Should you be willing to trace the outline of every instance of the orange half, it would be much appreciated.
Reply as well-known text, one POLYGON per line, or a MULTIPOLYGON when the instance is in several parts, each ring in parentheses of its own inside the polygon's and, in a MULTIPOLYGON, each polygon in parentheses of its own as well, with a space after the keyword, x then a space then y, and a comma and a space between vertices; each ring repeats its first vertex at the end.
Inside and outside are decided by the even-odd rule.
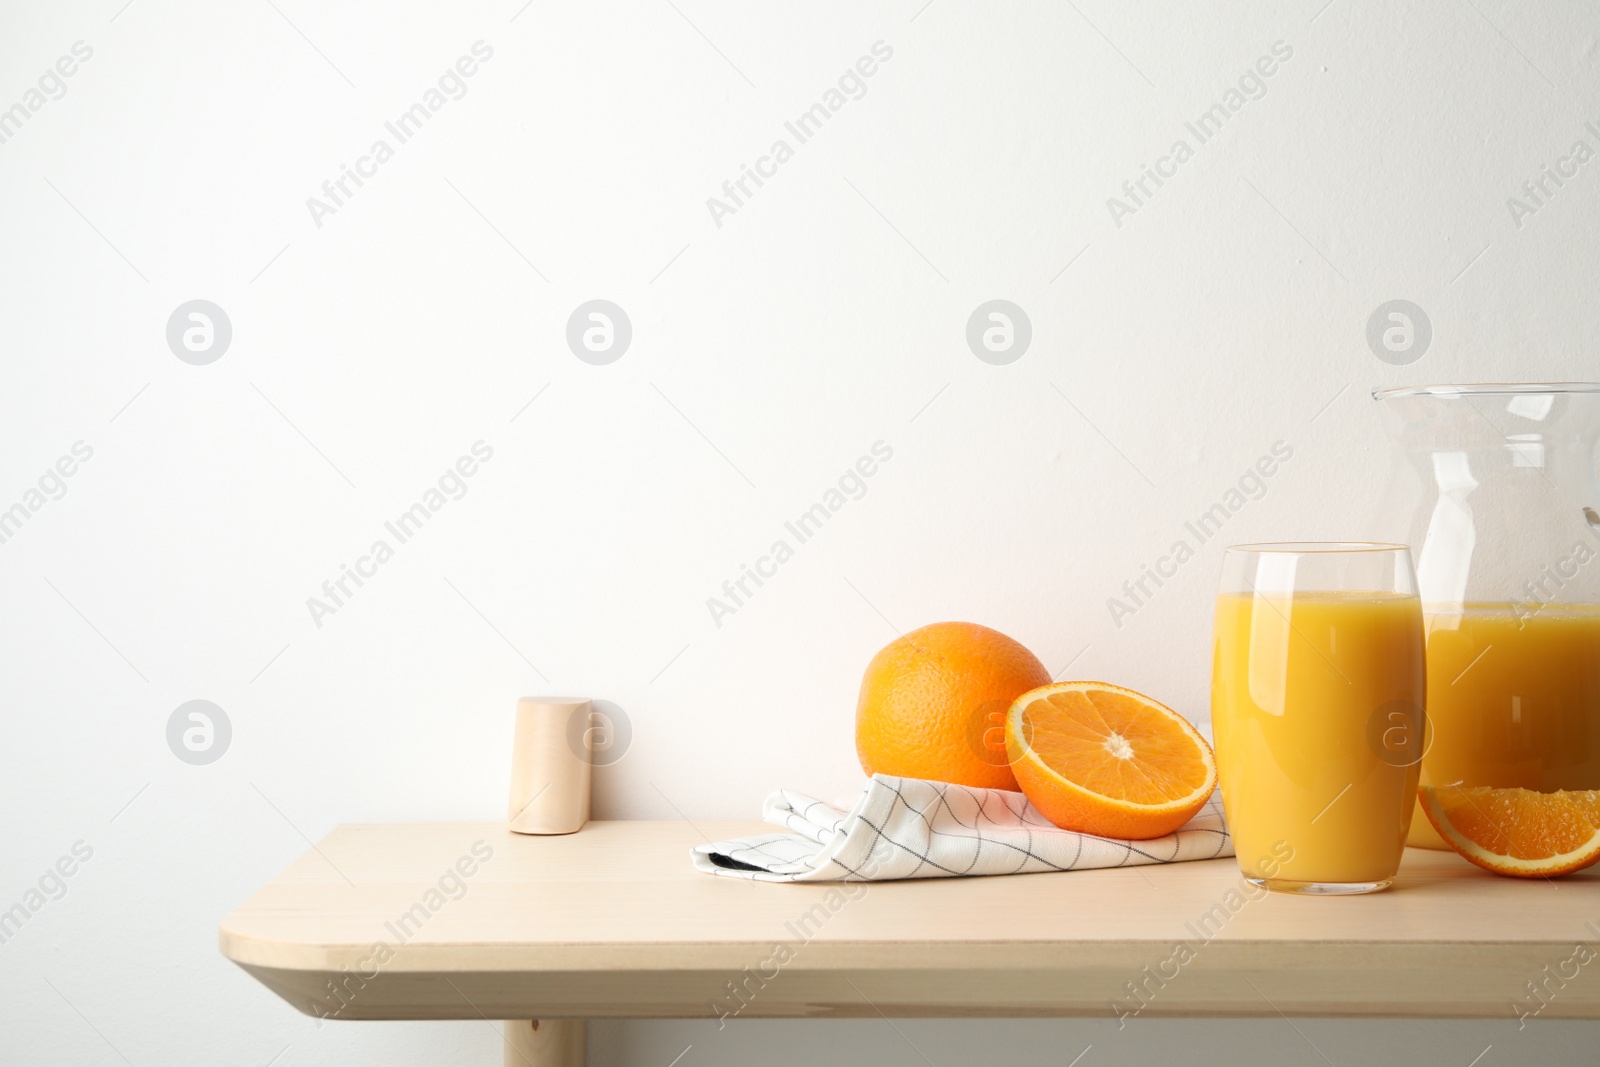
POLYGON ((1023 694, 1012 703, 1006 720, 1006 747, 1017 781, 1030 802, 1053 823, 1062 828, 1114 838, 1147 839, 1171 833, 1200 810, 1216 786, 1217 775, 1213 753, 1204 738, 1184 717, 1157 701, 1132 690, 1102 682, 1078 681, 1046 685, 1023 694))
POLYGON ((1425 816, 1451 848, 1476 865, 1496 873, 1521 877, 1546 877, 1578 871, 1600 861, 1600 791, 1562 791, 1543 793, 1521 788, 1423 786, 1418 793, 1425 816))

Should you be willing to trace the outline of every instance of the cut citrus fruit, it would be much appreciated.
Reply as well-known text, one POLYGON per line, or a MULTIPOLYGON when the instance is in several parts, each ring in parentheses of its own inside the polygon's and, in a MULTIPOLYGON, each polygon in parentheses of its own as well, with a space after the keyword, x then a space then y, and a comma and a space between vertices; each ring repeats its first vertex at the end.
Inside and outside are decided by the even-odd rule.
POLYGON ((1108 837, 1144 839, 1165 835, 1187 822, 1205 803, 1217 784, 1214 756, 1205 739, 1186 719, 1157 701, 1132 690, 1102 682, 1078 681, 1046 685, 1023 694, 1011 705, 1006 722, 1006 742, 1015 778, 1033 806, 1058 827, 1108 837))
POLYGON ((1545 877, 1575 872, 1600 861, 1600 791, 1562 791, 1543 793, 1521 788, 1423 786, 1418 793, 1425 816, 1451 848, 1476 865, 1496 873, 1522 877, 1545 877))

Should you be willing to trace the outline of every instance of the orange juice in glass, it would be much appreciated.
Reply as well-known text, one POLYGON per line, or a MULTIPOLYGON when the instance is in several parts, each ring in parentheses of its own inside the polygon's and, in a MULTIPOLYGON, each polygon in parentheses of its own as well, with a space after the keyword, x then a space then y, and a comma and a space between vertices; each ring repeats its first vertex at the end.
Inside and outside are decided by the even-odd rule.
POLYGON ((1364 893, 1387 888, 1398 870, 1413 812, 1424 742, 1426 678, 1422 613, 1408 549, 1402 545, 1340 542, 1249 545, 1227 549, 1216 610, 1212 716, 1220 789, 1241 870, 1251 882, 1279 891, 1330 894, 1364 893))

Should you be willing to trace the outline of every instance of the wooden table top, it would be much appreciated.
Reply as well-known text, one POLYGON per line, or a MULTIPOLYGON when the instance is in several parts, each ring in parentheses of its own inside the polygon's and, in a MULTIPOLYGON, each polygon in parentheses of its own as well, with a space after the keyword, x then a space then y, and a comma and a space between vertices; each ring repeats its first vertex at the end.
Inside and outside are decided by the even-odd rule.
POLYGON ((513 835, 500 823, 361 824, 338 827, 225 919, 220 928, 221 951, 303 1012, 349 1019, 438 1018, 1163 1015, 1357 1015, 1600 1018, 1600 980, 1573 981, 1580 972, 1600 969, 1600 867, 1560 880, 1513 880, 1482 872, 1452 854, 1409 849, 1394 889, 1367 897, 1313 898, 1264 893, 1242 882, 1232 859, 1111 870, 867 884, 772 884, 698 874, 688 860, 692 844, 771 829, 756 822, 595 822, 564 838, 513 835))

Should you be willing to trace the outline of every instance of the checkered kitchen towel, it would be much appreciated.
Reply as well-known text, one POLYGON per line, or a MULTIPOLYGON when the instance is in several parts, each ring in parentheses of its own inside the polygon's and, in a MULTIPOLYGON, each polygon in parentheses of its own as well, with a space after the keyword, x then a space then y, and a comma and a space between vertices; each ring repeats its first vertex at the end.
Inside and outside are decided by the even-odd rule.
POLYGON ((768 796, 763 807, 763 820, 793 832, 763 834, 693 847, 692 859, 697 871, 763 881, 861 881, 1025 873, 1142 865, 1232 856, 1234 851, 1216 792, 1193 819, 1173 833, 1156 839, 1129 841, 1104 838, 1056 828, 1018 793, 878 774, 848 812, 800 794, 782 790, 768 796))

